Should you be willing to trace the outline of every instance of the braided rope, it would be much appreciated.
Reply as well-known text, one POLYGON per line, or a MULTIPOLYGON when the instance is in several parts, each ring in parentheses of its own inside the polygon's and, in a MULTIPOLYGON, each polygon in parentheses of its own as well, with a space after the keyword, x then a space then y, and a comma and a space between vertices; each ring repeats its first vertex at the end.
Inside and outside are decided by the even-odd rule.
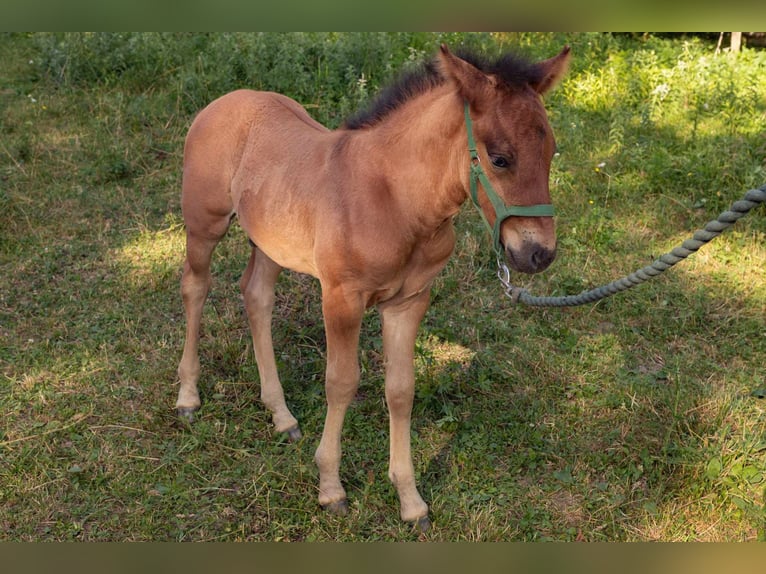
POLYGON ((671 251, 661 256, 650 265, 606 285, 574 295, 557 297, 533 296, 525 289, 513 286, 509 281, 509 271, 505 265, 501 263, 498 275, 505 288, 505 293, 515 302, 520 302, 529 306, 555 307, 576 306, 595 302, 640 284, 660 274, 698 250, 702 246, 719 235, 754 208, 766 202, 766 184, 761 187, 748 191, 742 199, 734 203, 730 208, 719 215, 717 219, 711 221, 702 229, 696 231, 693 236, 671 251))

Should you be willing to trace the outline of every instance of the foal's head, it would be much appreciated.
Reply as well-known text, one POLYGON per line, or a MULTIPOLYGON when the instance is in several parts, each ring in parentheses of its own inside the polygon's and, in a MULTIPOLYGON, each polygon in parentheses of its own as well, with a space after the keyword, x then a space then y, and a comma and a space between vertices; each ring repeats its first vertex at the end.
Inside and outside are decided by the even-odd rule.
MULTIPOLYGON (((566 72, 569 60, 569 47, 555 57, 535 64, 528 63, 508 55, 495 62, 484 62, 473 56, 457 57, 442 45, 439 61, 442 74, 455 85, 461 97, 468 102, 480 161, 495 191, 506 205, 524 206, 550 203, 549 172, 555 149, 554 137, 540 96, 554 87, 566 72)), ((553 218, 549 216, 514 216, 504 219, 500 227, 500 243, 510 266, 519 272, 532 273, 544 270, 555 258, 556 242, 553 218)), ((496 214, 484 190, 480 187, 478 195, 481 208, 490 226, 495 226, 496 214)))

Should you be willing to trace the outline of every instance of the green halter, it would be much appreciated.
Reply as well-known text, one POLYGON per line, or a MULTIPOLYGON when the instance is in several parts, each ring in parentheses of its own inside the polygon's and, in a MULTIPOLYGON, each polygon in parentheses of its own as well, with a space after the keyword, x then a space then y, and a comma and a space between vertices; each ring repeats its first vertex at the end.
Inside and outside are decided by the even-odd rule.
POLYGON ((470 193, 472 201, 479 211, 488 227, 492 231, 493 246, 499 257, 502 252, 500 241, 500 226, 505 219, 512 216, 535 217, 550 217, 554 215, 553 204, 541 204, 525 206, 506 205, 495 191, 481 165, 476 143, 474 137, 468 102, 466 101, 464 106, 466 127, 468 136, 468 145, 471 156, 470 179, 470 193), (494 209, 496 217, 494 228, 490 225, 478 201, 478 180, 482 186, 494 209))

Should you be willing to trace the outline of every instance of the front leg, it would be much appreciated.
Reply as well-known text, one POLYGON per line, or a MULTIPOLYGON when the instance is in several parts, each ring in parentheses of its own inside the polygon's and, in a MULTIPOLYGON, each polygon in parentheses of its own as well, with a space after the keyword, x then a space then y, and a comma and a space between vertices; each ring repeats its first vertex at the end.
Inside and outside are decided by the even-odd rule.
POLYGON ((347 409, 355 397, 358 387, 360 376, 358 360, 358 348, 359 336, 364 307, 362 299, 358 294, 348 293, 341 287, 327 288, 323 284, 323 311, 327 343, 326 391, 327 411, 322 437, 314 457, 320 472, 319 502, 321 506, 337 513, 345 513, 347 509, 346 493, 340 481, 339 472, 341 456, 341 436, 343 423, 347 409))
POLYGON ((380 306, 383 329, 383 341, 385 357, 385 391, 390 420, 390 456, 389 477, 396 488, 400 499, 400 512, 402 520, 414 523, 422 530, 426 530, 430 524, 428 517, 428 507, 417 490, 411 454, 410 436, 411 414, 414 396, 414 347, 418 329, 429 303, 429 291, 425 290, 416 296, 399 303, 380 306))

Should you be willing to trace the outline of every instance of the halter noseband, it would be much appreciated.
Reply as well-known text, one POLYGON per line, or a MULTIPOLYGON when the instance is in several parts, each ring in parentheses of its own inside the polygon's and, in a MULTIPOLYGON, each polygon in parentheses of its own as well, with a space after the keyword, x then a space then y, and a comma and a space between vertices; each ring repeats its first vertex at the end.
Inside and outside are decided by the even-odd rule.
POLYGON ((554 209, 552 204, 540 204, 524 206, 506 205, 495 191, 481 165, 473 132, 472 122, 469 111, 469 105, 467 100, 464 105, 465 117, 468 139, 468 145, 471 158, 471 165, 469 174, 471 198, 492 234, 494 248, 499 257, 502 252, 500 241, 500 227, 503 221, 512 216, 535 217, 550 217, 554 215, 554 209), (494 227, 490 225, 478 201, 478 184, 479 180, 494 209, 496 217, 494 227))

